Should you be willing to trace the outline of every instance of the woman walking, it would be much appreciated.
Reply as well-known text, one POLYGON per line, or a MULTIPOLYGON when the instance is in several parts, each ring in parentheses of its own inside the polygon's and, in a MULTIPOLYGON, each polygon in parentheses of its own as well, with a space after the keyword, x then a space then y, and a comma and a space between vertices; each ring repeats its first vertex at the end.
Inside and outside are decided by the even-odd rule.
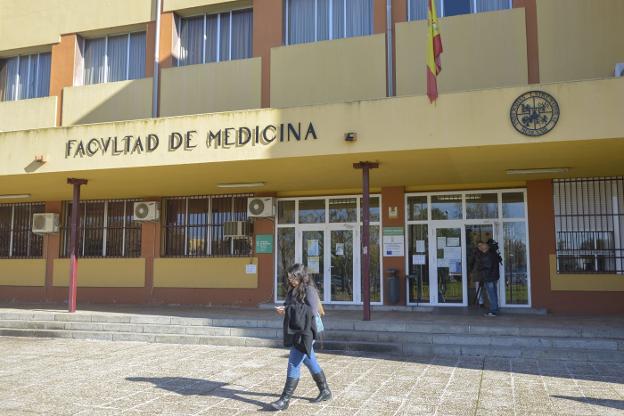
POLYGON ((309 276, 305 266, 296 263, 288 271, 288 290, 284 305, 276 308, 278 314, 284 315, 284 345, 290 348, 286 382, 279 400, 270 404, 274 410, 284 410, 288 408, 290 400, 299 382, 301 365, 304 364, 309 370, 319 389, 319 394, 312 402, 316 403, 332 399, 332 395, 323 372, 318 363, 315 355, 313 345, 318 336, 317 325, 317 320, 322 312, 322 308, 318 294, 313 281, 309 276))

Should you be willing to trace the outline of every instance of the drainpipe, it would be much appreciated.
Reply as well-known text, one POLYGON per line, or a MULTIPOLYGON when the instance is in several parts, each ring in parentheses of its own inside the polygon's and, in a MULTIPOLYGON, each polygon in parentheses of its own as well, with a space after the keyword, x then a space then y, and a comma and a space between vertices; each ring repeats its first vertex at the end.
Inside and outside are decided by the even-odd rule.
POLYGON ((387 0, 386 13, 387 20, 386 18, 387 50, 387 74, 388 96, 390 97, 394 96, 393 75, 393 46, 392 27, 393 23, 392 14, 392 0, 387 0))
POLYGON ((158 100, 159 94, 159 47, 161 19, 161 4, 162 0, 156 0, 156 27, 155 40, 154 63, 153 85, 152 108, 152 117, 154 118, 158 117, 159 111, 159 104, 158 100))

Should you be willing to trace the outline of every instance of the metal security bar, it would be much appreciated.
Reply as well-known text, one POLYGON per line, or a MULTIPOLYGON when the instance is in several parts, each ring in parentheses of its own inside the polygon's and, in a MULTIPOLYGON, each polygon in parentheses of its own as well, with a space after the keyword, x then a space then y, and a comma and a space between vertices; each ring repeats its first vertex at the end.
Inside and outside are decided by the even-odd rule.
MULTIPOLYGON (((135 200, 110 200, 108 201, 87 201, 80 203, 80 225, 77 244, 79 255, 83 257, 141 257, 141 224, 133 219, 133 209, 135 200)), ((70 223, 72 204, 68 202, 64 204, 61 231, 62 239, 60 256, 67 257, 69 253, 70 223)))
POLYGON ((0 258, 37 258, 42 257, 43 249, 43 237, 32 233, 32 222, 33 214, 38 213, 43 213, 45 209, 44 203, 29 203, 27 204, 0 204, 0 258))
POLYGON ((224 223, 230 221, 247 221, 247 198, 252 195, 233 195, 202 196, 167 198, 164 204, 165 218, 164 256, 173 257, 203 257, 212 256, 217 257, 240 256, 247 256, 251 254, 251 238, 236 239, 224 237, 223 230, 224 223))
POLYGON ((556 238, 557 271, 561 273, 585 273, 624 274, 624 177, 607 177, 601 178, 553 179, 556 238))

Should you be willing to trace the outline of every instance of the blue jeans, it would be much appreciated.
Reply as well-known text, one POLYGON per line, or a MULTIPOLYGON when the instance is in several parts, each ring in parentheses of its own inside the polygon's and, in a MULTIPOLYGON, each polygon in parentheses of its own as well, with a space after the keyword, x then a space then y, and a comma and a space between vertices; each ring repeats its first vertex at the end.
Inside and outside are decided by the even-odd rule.
POLYGON ((497 280, 492 282, 486 282, 484 283, 487 293, 490 305, 489 312, 494 313, 498 313, 499 311, 498 299, 497 288, 497 280))
POLYGON ((310 353, 310 357, 293 346, 290 351, 288 363, 287 377, 290 378, 300 379, 300 374, 301 364, 305 365, 313 375, 321 372, 322 371, 316 359, 313 347, 310 353))

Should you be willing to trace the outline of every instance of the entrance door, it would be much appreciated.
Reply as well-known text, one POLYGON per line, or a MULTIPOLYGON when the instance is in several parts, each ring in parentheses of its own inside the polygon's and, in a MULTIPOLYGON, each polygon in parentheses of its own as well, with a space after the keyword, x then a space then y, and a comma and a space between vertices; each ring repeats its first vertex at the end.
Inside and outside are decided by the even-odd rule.
POLYGON ((324 250, 325 244, 325 238, 326 232, 322 229, 301 230, 301 263, 307 266, 308 273, 314 281, 319 292, 319 296, 321 300, 325 299, 324 295, 325 291, 325 254, 324 250))
POLYGON ((467 287, 465 256, 464 243, 465 239, 464 230, 461 224, 452 224, 446 223, 442 225, 433 225, 431 234, 434 238, 430 239, 430 267, 432 303, 436 303, 440 305, 467 305, 467 287))
MULTIPOLYGON (((466 224, 465 227, 466 254, 465 259, 467 267, 468 283, 468 292, 469 296, 468 303, 470 305, 477 303, 475 298, 477 289, 476 285, 476 281, 473 275, 473 269, 476 253, 478 250, 478 242, 481 241, 486 242, 490 239, 498 240, 496 233, 495 227, 493 223, 483 223, 479 224, 466 224)), ((481 296, 486 296, 485 292, 481 291, 481 296)))
POLYGON ((330 265, 329 276, 330 298, 330 302, 355 302, 354 294, 358 293, 355 287, 356 278, 355 280, 354 242, 355 238, 353 229, 332 229, 330 232, 330 245, 329 249, 330 265))

